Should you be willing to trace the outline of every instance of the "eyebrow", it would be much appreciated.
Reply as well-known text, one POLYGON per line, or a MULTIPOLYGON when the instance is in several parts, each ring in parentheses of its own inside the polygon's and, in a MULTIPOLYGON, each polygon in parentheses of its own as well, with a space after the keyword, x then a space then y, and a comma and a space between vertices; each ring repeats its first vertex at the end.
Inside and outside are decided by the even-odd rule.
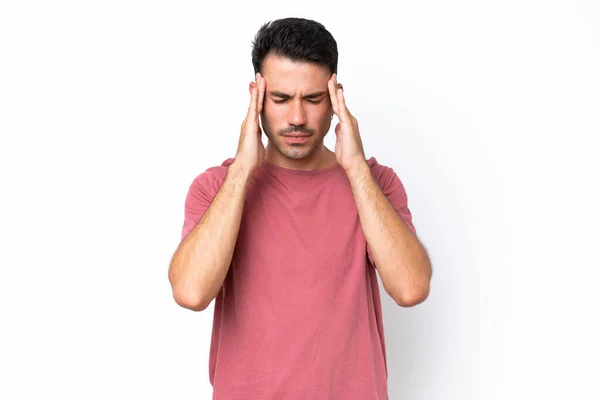
MULTIPOLYGON (((279 97, 284 99, 288 99, 292 97, 294 97, 290 95, 282 92, 276 91, 268 91, 269 95, 279 97)), ((322 96, 328 92, 324 91, 319 91, 321 92, 316 92, 308 94, 309 95, 304 96, 304 98, 309 99, 314 99, 322 96)))

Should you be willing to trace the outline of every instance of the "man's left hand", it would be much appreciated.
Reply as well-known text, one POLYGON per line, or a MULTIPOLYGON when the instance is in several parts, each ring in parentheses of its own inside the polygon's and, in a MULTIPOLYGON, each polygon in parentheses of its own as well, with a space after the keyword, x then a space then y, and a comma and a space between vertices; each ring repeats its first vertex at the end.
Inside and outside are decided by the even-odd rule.
POLYGON ((337 75, 334 73, 328 82, 328 87, 333 110, 339 121, 335 129, 336 139, 335 152, 338 163, 348 172, 361 164, 365 162, 364 151, 360 135, 357 121, 347 109, 343 92, 343 86, 337 82, 337 75))

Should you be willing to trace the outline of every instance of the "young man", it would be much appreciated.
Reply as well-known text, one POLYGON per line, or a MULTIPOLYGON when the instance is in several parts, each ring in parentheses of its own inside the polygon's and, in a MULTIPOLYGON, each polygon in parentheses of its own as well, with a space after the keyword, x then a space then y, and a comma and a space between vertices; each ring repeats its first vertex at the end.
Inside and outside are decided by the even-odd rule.
POLYGON ((403 185, 393 170, 364 155, 357 122, 346 106, 342 85, 337 82, 337 43, 319 22, 293 18, 266 23, 257 33, 251 55, 257 79, 249 85, 251 98, 235 157, 203 172, 192 183, 186 198, 182 240, 170 264, 169 277, 175 301, 181 306, 196 311, 204 310, 215 298, 213 331, 208 374, 217 400, 341 400, 387 399, 387 364, 377 271, 387 292, 400 306, 409 307, 423 302, 428 296, 432 271, 427 253, 416 236, 403 185), (335 152, 326 148, 323 141, 334 114, 338 117, 335 152), (266 149, 262 146, 259 116, 268 141, 266 149))

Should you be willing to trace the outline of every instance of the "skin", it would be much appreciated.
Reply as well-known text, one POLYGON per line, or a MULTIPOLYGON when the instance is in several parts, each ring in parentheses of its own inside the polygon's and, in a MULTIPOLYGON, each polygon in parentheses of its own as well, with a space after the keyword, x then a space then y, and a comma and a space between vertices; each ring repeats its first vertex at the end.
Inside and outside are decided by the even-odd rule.
POLYGON ((295 62, 286 58, 268 55, 263 62, 263 72, 256 75, 257 81, 250 84, 250 91, 258 88, 259 103, 262 126, 268 139, 265 156, 265 161, 287 168, 305 170, 326 168, 336 162, 335 154, 324 146, 324 138, 329 130, 334 113, 331 104, 328 85, 332 79, 332 75, 327 68, 309 63, 295 62), (284 134, 309 134, 306 143, 287 143, 284 134))

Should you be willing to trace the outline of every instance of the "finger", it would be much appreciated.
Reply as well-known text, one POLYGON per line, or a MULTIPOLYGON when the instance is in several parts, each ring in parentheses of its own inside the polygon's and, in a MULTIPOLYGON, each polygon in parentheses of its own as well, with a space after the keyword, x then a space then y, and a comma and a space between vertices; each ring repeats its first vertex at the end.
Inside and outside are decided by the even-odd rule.
POLYGON ((337 73, 334 77, 334 86, 336 89, 337 90, 338 88, 342 88, 343 90, 343 85, 340 83, 338 83, 337 78, 337 73))
MULTIPOLYGON (((340 98, 338 94, 338 93, 341 88, 342 92, 342 96, 343 94, 343 85, 337 81, 337 74, 335 74, 333 78, 337 102, 338 116, 338 118, 341 118, 339 114, 343 112, 343 111, 340 105, 340 98)), ((345 102, 344 105, 345 107, 345 102)))
POLYGON ((346 106, 345 99, 343 93, 343 89, 338 87, 337 91, 338 111, 339 112, 338 117, 341 121, 346 122, 344 121, 349 121, 349 116, 350 118, 349 112, 346 106))
POLYGON ((252 88, 251 91, 251 97, 248 112, 247 119, 251 121, 256 120, 257 114, 257 103, 258 93, 257 95, 258 90, 255 84, 252 88))
POLYGON ((258 101, 257 108, 257 118, 262 112, 265 94, 266 82, 265 80, 259 72, 258 75, 258 96, 257 103, 258 101))
POLYGON ((336 115, 338 115, 338 102, 336 92, 335 75, 337 74, 333 74, 333 75, 328 82, 328 89, 333 110, 336 115))

